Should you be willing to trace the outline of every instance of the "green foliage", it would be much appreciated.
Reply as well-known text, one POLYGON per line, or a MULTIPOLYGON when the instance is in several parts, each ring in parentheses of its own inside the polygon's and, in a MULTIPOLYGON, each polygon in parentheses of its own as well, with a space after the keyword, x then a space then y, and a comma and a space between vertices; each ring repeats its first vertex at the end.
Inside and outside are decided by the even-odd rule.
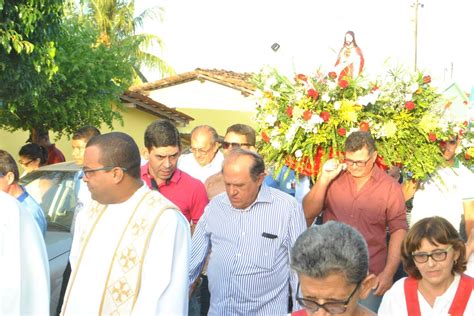
POLYGON ((38 129, 54 130, 60 134, 65 133, 70 134, 85 124, 99 125, 104 122, 111 128, 114 120, 121 120, 121 114, 113 108, 112 104, 121 107, 119 97, 129 86, 133 77, 133 74, 129 65, 135 62, 134 57, 129 55, 129 47, 121 46, 107 46, 97 42, 98 34, 97 30, 91 25, 72 17, 64 22, 56 54, 56 62, 58 69, 52 80, 32 97, 29 102, 20 102, 25 100, 19 100, 7 104, 6 108, 0 109, 0 124, 12 130, 21 129, 27 130, 38 129))

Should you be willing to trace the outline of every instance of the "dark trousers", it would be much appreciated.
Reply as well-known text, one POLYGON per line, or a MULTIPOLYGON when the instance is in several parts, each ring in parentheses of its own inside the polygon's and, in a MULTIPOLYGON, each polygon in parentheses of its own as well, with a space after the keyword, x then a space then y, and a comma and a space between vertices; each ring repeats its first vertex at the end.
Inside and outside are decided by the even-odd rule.
POLYGON ((208 279, 206 275, 201 275, 202 279, 201 284, 197 287, 192 296, 190 300, 189 306, 189 310, 188 315, 191 316, 199 316, 203 315, 204 316, 208 314, 210 302, 210 295, 208 287, 208 279))
POLYGON ((57 315, 59 316, 60 314, 63 303, 64 298, 67 287, 71 272, 71 267, 69 262, 69 260, 65 270, 63 274, 63 279, 60 294, 57 307, 56 314, 57 315))

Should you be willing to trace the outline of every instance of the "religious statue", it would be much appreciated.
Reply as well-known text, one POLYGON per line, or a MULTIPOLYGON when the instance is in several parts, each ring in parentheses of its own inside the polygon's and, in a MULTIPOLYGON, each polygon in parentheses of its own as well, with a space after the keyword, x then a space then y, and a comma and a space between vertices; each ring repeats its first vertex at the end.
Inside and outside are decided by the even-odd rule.
POLYGON ((347 31, 345 34, 343 46, 339 52, 337 60, 335 64, 335 70, 338 75, 338 80, 349 79, 359 76, 362 73, 364 65, 364 58, 361 50, 358 46, 356 42, 355 36, 353 31, 347 31))

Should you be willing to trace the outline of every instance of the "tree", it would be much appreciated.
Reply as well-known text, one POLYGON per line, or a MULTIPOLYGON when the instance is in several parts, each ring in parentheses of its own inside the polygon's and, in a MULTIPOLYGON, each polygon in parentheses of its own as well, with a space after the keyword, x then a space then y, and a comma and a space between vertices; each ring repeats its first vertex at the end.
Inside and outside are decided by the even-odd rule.
POLYGON ((60 31, 61 22, 63 17, 63 0, 40 0, 36 1, 24 0, 0 0, 0 123, 0 127, 14 128, 8 124, 14 118, 21 119, 34 113, 23 105, 28 104, 34 108, 36 96, 43 93, 57 69, 54 59, 56 51, 56 39, 60 31))
POLYGON ((103 41, 115 45, 124 45, 128 47, 135 47, 134 51, 130 53, 137 57, 137 63, 132 66, 137 76, 141 75, 139 69, 143 66, 160 71, 164 75, 174 73, 173 69, 157 56, 146 51, 151 47, 157 45, 160 49, 164 47, 160 38, 151 34, 142 33, 138 34, 137 29, 142 26, 145 20, 151 18, 161 18, 162 9, 157 7, 146 10, 137 16, 134 16, 135 10, 134 0, 82 0, 82 3, 87 7, 86 14, 91 17, 94 24, 100 31, 100 36, 103 41))
POLYGON ((99 126, 102 122, 111 127, 114 120, 120 120, 121 116, 118 110, 120 106, 119 96, 130 86, 134 74, 128 64, 135 62, 134 57, 128 54, 130 47, 118 46, 109 46, 98 40, 99 33, 91 24, 75 18, 69 18, 63 23, 62 35, 58 41, 58 49, 56 53, 56 62, 58 69, 48 86, 37 95, 35 102, 38 106, 31 108, 31 104, 24 104, 16 109, 15 115, 4 116, 0 110, 1 120, 13 130, 18 129, 30 130, 34 135, 37 130, 54 130, 60 134, 65 133, 70 134, 87 123, 99 126), (4 121, 8 116, 8 122, 4 121), (111 105, 116 104, 115 108, 111 105))

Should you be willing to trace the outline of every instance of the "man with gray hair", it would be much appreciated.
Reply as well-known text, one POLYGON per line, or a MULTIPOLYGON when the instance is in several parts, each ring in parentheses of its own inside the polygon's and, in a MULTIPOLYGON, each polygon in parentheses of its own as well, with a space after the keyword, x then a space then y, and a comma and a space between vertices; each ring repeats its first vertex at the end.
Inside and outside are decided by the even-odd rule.
POLYGON ((178 161, 178 168, 193 177, 199 180, 204 184, 207 178, 221 171, 224 157, 222 153, 219 150, 218 134, 214 128, 208 125, 198 125, 191 132, 191 140, 190 149, 191 153, 181 155, 178 161))
POLYGON ((312 314, 321 308, 330 314, 359 315, 376 315, 358 303, 359 298, 366 298, 376 277, 372 274, 368 275, 369 258, 367 245, 361 234, 351 226, 338 222, 330 221, 323 225, 310 228, 298 237, 291 251, 291 267, 297 272, 299 280, 298 290, 296 294, 298 303, 306 309, 298 311, 292 315, 307 315, 306 311, 312 314))
POLYGON ((189 278, 191 284, 197 279, 203 267, 208 251, 212 248, 207 272, 211 297, 209 315, 288 315, 289 286, 293 295, 293 306, 298 307, 294 297, 297 283, 296 274, 291 272, 289 261, 290 250, 295 240, 305 229, 305 221, 300 204, 291 196, 278 190, 262 185, 265 175, 265 165, 261 156, 255 152, 236 147, 226 155, 222 172, 226 191, 211 200, 197 226, 192 239, 192 249, 189 278))

